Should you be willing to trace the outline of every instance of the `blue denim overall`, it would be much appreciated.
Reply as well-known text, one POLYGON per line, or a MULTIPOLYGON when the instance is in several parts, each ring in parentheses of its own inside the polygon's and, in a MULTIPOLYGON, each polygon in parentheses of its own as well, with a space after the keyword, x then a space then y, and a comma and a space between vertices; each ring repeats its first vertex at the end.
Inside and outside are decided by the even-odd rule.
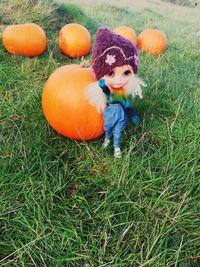
POLYGON ((125 105, 119 102, 115 103, 109 103, 109 99, 111 94, 109 89, 105 83, 105 82, 102 78, 99 82, 99 85, 102 89, 108 101, 108 104, 103 113, 104 121, 104 125, 105 137, 106 139, 110 139, 113 134, 114 144, 114 148, 120 147, 120 140, 122 133, 126 126, 127 118, 128 116, 136 126, 139 122, 139 117, 135 110, 130 105, 128 100, 127 100, 125 105))

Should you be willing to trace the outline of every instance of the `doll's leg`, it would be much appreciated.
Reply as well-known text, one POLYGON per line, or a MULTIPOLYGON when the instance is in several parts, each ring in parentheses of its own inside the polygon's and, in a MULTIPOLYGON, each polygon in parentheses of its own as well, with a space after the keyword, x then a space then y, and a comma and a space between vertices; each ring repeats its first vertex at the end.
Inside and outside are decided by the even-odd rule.
POLYGON ((105 138, 102 146, 103 148, 107 148, 109 145, 111 141, 110 139, 112 135, 113 134, 111 134, 107 132, 105 132, 105 138))
POLYGON ((118 120, 115 126, 113 131, 114 145, 114 155, 116 158, 120 158, 121 157, 120 142, 121 137, 124 129, 125 129, 126 123, 126 115, 122 107, 120 107, 120 109, 118 111, 118 120))
POLYGON ((124 128, 125 130, 126 123, 126 119, 122 120, 120 120, 116 125, 113 131, 114 147, 115 148, 120 147, 120 141, 124 128))
POLYGON ((114 121, 112 120, 113 114, 113 109, 109 109, 111 108, 108 106, 103 113, 104 120, 104 124, 105 138, 102 146, 104 147, 102 148, 107 148, 110 143, 110 138, 111 140, 114 125, 114 121))
POLYGON ((114 157, 117 158, 121 158, 120 140, 122 135, 122 133, 125 127, 126 123, 127 122, 121 122, 123 121, 119 122, 116 126, 116 127, 113 132, 114 144, 114 157))
POLYGON ((140 119, 137 113, 132 107, 128 107, 127 109, 126 107, 126 112, 128 117, 129 117, 135 126, 139 124, 140 120, 140 119))
POLYGON ((103 143, 102 146, 103 148, 107 148, 109 145, 111 141, 109 140, 111 139, 107 139, 105 138, 103 143))

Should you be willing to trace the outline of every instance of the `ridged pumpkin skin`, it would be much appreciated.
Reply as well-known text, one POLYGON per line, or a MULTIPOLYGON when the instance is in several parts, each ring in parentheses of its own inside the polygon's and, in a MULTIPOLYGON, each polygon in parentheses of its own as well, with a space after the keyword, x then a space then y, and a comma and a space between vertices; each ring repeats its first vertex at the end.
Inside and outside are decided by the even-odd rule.
POLYGON ((82 25, 75 23, 71 23, 66 25, 61 29, 59 33, 58 40, 59 47, 62 53, 63 53, 69 57, 74 58, 79 58, 79 57, 87 55, 90 51, 91 47, 91 38, 90 34, 86 28, 82 25))
POLYGON ((44 52, 46 48, 47 44, 47 41, 45 33, 42 28, 38 25, 33 23, 26 23, 28 24, 11 25, 6 27, 6 28, 3 33, 2 41, 5 48, 10 54, 17 55, 30 56, 30 57, 34 56, 38 56, 44 52))
POLYGON ((166 48, 166 38, 165 34, 161 31, 152 29, 147 29, 140 33, 137 39, 137 47, 148 53, 152 55, 157 55, 163 52, 166 48))
POLYGON ((86 97, 85 92, 86 87, 91 83, 96 81, 93 76, 90 68, 83 68, 78 65, 66 65, 59 68, 50 76, 45 85, 42 96, 42 105, 44 114, 48 122, 52 127, 55 130, 66 137, 78 140, 90 140, 99 137, 103 132, 103 119, 102 114, 98 113, 95 107, 89 103, 86 97))
POLYGON ((132 42, 134 44, 136 44, 137 38, 135 31, 130 27, 126 26, 120 26, 122 27, 118 27, 113 30, 115 33, 120 35, 125 38, 126 38, 132 42))

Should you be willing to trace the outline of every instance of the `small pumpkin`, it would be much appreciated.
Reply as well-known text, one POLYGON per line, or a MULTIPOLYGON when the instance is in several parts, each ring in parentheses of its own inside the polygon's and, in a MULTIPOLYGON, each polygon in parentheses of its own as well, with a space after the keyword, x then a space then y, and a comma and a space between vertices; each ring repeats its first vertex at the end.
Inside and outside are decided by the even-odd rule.
POLYGON ((46 35, 42 28, 38 25, 34 23, 27 23, 25 24, 13 25, 7 26, 3 33, 2 39, 4 47, 9 53, 14 55, 33 56, 37 56, 41 54, 45 51, 47 43, 46 35))
POLYGON ((163 31, 152 29, 146 29, 140 33, 137 39, 137 47, 142 50, 152 55, 157 55, 163 52, 166 48, 167 44, 166 45, 167 40, 165 35, 163 31))
POLYGON ((136 44, 137 38, 135 31, 130 27, 126 26, 122 26, 115 28, 113 31, 117 34, 121 35, 122 37, 126 38, 132 42, 134 44, 136 44))
POLYGON ((98 113, 95 107, 88 102, 85 91, 86 87, 91 83, 96 81, 93 75, 91 68, 84 68, 77 65, 66 65, 59 68, 53 72, 45 84, 42 96, 42 105, 44 114, 48 122, 52 127, 55 130, 66 137, 78 140, 90 140, 99 137, 103 132, 103 119, 102 114, 98 113))
POLYGON ((79 58, 79 57, 87 55, 90 51, 91 47, 91 37, 89 32, 83 25, 75 23, 72 23, 68 24, 63 27, 62 28, 59 33, 58 40, 59 47, 62 53, 63 53, 69 57, 74 58, 79 58))

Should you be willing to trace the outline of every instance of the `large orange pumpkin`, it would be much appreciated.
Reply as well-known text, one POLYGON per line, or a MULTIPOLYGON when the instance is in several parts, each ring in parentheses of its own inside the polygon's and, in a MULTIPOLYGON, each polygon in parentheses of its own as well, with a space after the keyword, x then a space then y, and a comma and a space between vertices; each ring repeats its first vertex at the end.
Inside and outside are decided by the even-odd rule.
POLYGON ((135 32, 131 27, 125 26, 120 26, 122 27, 118 27, 113 30, 116 34, 118 34, 125 38, 126 38, 132 42, 134 44, 136 44, 137 37, 135 32))
POLYGON ((11 25, 6 27, 6 28, 3 33, 3 38, 2 38, 4 46, 9 53, 14 55, 33 56, 37 56, 41 54, 45 51, 47 43, 45 32, 43 30, 39 25, 32 23, 26 23, 28 24, 11 25))
POLYGON ((140 33, 137 39, 137 46, 144 51, 152 55, 157 55, 163 52, 166 48, 166 37, 164 33, 162 31, 158 30, 150 29, 146 29, 140 33))
POLYGON ((87 55, 90 51, 91 47, 91 38, 90 34, 86 28, 82 25, 75 23, 71 23, 66 25, 61 29, 59 33, 58 40, 59 47, 62 52, 69 57, 74 58, 76 58, 87 55))
POLYGON ((98 138, 103 132, 103 119, 102 114, 98 113, 95 107, 89 103, 86 97, 85 92, 86 87, 91 83, 96 81, 92 74, 91 68, 83 68, 78 65, 66 65, 59 68, 50 76, 45 85, 42 97, 42 105, 44 114, 48 122, 54 130, 63 135, 70 138, 80 140, 88 140, 98 138))

